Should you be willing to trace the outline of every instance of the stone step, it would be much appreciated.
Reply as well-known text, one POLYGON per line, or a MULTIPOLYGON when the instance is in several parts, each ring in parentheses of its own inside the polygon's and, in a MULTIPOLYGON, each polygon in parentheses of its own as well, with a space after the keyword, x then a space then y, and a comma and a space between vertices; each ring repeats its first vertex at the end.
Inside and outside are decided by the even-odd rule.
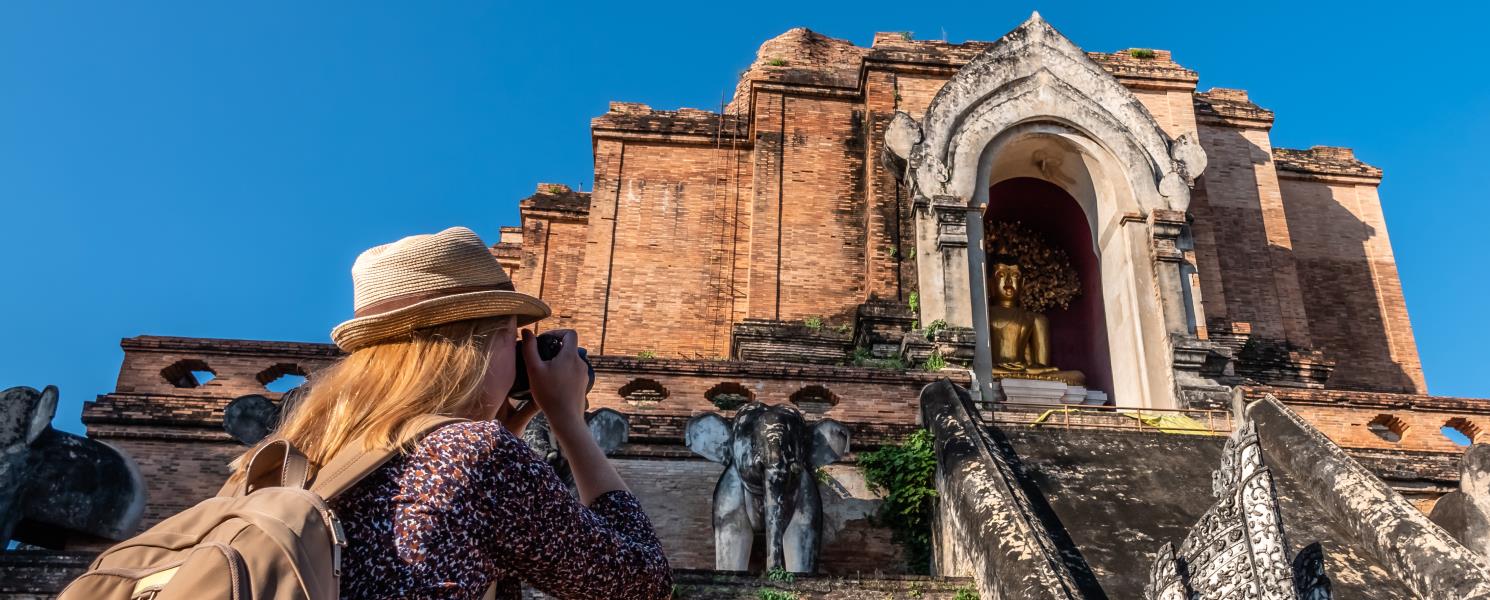
POLYGON ((791 581, 772 581, 761 575, 705 570, 675 570, 674 600, 714 600, 737 599, 764 600, 877 600, 909 598, 928 600, 971 600, 978 597, 972 578, 898 575, 883 575, 871 573, 844 575, 794 576, 791 581))

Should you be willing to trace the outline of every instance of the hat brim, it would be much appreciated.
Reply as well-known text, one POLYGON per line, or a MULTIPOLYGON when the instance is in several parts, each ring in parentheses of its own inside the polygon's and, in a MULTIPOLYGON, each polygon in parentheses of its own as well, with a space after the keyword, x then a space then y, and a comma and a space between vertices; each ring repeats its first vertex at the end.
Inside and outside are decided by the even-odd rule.
POLYGON ((535 297, 515 291, 489 290, 444 296, 427 300, 384 313, 349 320, 332 329, 331 336, 335 344, 344 351, 349 352, 383 341, 409 338, 414 330, 464 320, 510 315, 516 317, 518 326, 528 325, 551 315, 551 310, 547 304, 535 297))

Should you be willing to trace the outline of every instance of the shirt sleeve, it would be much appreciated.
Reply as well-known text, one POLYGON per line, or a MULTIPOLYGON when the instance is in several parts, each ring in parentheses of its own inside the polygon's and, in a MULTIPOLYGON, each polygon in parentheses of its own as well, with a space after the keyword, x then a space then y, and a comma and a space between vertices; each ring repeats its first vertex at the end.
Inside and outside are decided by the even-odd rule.
POLYGON ((621 489, 603 494, 587 508, 565 488, 550 466, 534 455, 521 441, 493 421, 462 424, 463 428, 480 428, 479 435, 482 445, 481 452, 465 453, 464 459, 478 461, 465 470, 472 475, 464 479, 474 497, 469 522, 487 538, 483 543, 494 563, 541 591, 556 598, 612 598, 618 600, 667 599, 671 594, 672 572, 650 522, 634 495, 621 489))

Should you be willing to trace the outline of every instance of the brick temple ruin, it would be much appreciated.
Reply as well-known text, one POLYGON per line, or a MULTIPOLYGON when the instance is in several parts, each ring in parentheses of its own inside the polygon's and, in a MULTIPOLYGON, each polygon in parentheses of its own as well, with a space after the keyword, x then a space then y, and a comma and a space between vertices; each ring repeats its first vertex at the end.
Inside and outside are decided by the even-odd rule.
MULTIPOLYGON (((904 552, 874 517, 880 502, 852 458, 822 467, 823 533, 816 578, 803 578, 801 597, 945 597, 974 584, 985 598, 1326 598, 1304 571, 1321 571, 1341 598, 1490 598, 1487 539, 1483 488, 1460 490, 1462 446, 1445 429, 1477 442, 1490 423, 1490 400, 1429 396, 1377 191, 1384 173, 1341 147, 1273 148, 1268 135, 1275 115, 1236 89, 1197 90, 1198 75, 1165 50, 1084 51, 1036 16, 996 41, 953 44, 881 32, 867 48, 798 28, 765 42, 723 110, 663 110, 618 101, 592 122, 594 191, 546 183, 521 202, 521 226, 503 228, 492 250, 522 290, 541 296, 555 311, 539 328, 575 328, 591 352, 597 376, 589 404, 618 411, 629 421, 629 438, 611 457, 647 509, 680 576, 679 598, 755 597, 749 575, 717 575, 710 496, 722 467, 697 456, 684 441, 692 419, 708 412, 729 418, 740 401, 796 406, 812 421, 830 418, 847 426, 855 454, 900 441, 922 427, 936 435, 938 458, 934 578, 906 573, 904 552), (1293 561, 1293 588, 1269 587, 1291 575, 1203 553, 1207 531, 1243 518, 1226 502, 1259 472, 1271 478, 1261 495, 1236 493, 1248 513, 1275 515, 1245 547, 1293 561), (1196 573, 1258 583, 1235 596, 1205 588, 1196 573)), ((281 399, 264 387, 284 375, 310 375, 339 356, 331 344, 142 336, 126 339, 117 387, 83 408, 89 438, 115 447, 136 463, 145 489, 142 528, 214 494, 242 445, 223 431, 224 408, 245 394, 281 399)), ((0 553, 0 598, 47 597, 107 542, 57 531, 24 541, 51 549, 0 553)), ((1465 482, 1480 472, 1466 460, 1465 482)))

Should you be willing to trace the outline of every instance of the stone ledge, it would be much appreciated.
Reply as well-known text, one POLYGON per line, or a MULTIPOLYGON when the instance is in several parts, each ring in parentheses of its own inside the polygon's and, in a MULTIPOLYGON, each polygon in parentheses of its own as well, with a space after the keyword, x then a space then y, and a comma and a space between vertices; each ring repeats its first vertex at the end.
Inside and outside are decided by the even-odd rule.
POLYGON ((96 556, 95 552, 66 552, 42 550, 17 550, 13 551, 0 551, 0 598, 49 598, 58 592, 86 569, 96 556))
POLYGON ((968 391, 945 380, 924 387, 920 397, 922 420, 933 433, 937 465, 936 486, 939 497, 933 519, 933 529, 940 534, 933 537, 933 570, 940 572, 972 572, 983 595, 1011 600, 1074 600, 1079 597, 1076 579, 1036 512, 1025 488, 1019 483, 1016 469, 1001 450, 992 445, 973 415, 968 391))
POLYGON ((342 353, 334 344, 305 342, 270 341, 235 339, 142 335, 121 339, 120 346, 124 351, 163 352, 211 355, 268 356, 287 358, 339 358, 342 353))
POLYGON ((1377 409, 1417 409, 1482 414, 1490 409, 1490 399, 1434 396, 1418 394, 1328 389, 1304 389, 1270 386, 1242 386, 1242 390, 1248 399, 1260 399, 1270 394, 1286 404, 1294 404, 1361 407, 1377 409))
POLYGON ((1171 51, 1154 49, 1150 58, 1140 58, 1133 53, 1142 49, 1130 49, 1111 53, 1087 52, 1087 56, 1096 62, 1128 87, 1185 90, 1194 90, 1199 77, 1197 72, 1186 68, 1173 61, 1171 51))
POLYGON ((732 328, 731 357, 749 364, 759 362, 782 363, 803 363, 831 365, 845 361, 852 342, 851 332, 835 331, 832 327, 821 324, 816 327, 808 327, 804 322, 748 319, 743 322, 734 324, 732 328))
POLYGON ((1245 90, 1225 88, 1213 88, 1205 92, 1196 93, 1194 97, 1195 114, 1199 121, 1239 127, 1255 127, 1265 129, 1270 128, 1274 121, 1274 113, 1251 102, 1245 90))
POLYGON ((1273 148, 1274 164, 1280 172, 1280 176, 1287 172, 1311 175, 1336 176, 1378 181, 1382 178, 1383 171, 1356 158, 1352 149, 1340 147, 1322 146, 1314 146, 1306 150, 1282 148, 1273 148))
POLYGON ((728 144, 733 140, 745 141, 748 131, 748 122, 743 116, 686 108, 674 111, 656 110, 642 104, 612 103, 610 112, 592 119, 591 128, 594 135, 637 133, 706 137, 712 140, 722 135, 724 144, 728 144))
POLYGON ((802 600, 881 600, 885 598, 916 598, 935 600, 955 598, 960 589, 973 589, 973 579, 964 577, 938 577, 899 575, 886 575, 869 572, 853 576, 834 575, 830 576, 796 575, 792 582, 775 582, 756 575, 723 571, 674 569, 675 599, 688 600, 756 599, 768 590, 774 590, 802 600))
MULTIPOLYGON (((678 593, 675 598, 698 600, 758 598, 761 590, 771 589, 794 593, 799 599, 878 600, 888 597, 915 597, 932 600, 954 598, 959 590, 973 587, 972 579, 963 577, 937 577, 902 575, 887 575, 869 572, 852 576, 836 575, 831 576, 797 575, 792 582, 773 582, 752 574, 708 570, 676 569, 673 574, 678 593)), ((97 554, 90 552, 63 552, 36 550, 0 552, 0 598, 42 598, 54 595, 85 570, 97 554)), ((525 598, 547 598, 526 589, 525 598)))
MULTIPOLYGON (((519 202, 520 209, 524 212, 536 211, 541 212, 553 212, 577 216, 587 216, 590 210, 591 198, 591 192, 576 192, 565 184, 540 183, 533 195, 523 199, 519 202)), ((500 242, 493 247, 505 245, 500 242)))

